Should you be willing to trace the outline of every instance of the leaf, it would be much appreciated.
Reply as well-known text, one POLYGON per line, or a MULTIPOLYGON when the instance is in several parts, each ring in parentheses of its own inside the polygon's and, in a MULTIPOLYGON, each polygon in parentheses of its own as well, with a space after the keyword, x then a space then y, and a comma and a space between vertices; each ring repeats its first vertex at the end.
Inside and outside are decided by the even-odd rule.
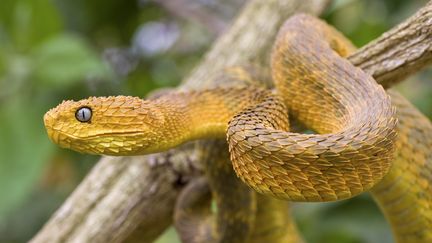
POLYGON ((32 104, 32 100, 21 97, 15 97, 0 105, 0 191, 2 191, 2 197, 0 201, 0 220, 16 206, 24 200, 33 187, 40 175, 44 165, 48 160, 50 154, 53 148, 47 138, 45 133, 41 116, 42 112, 37 109, 33 109, 39 104, 32 104))
POLYGON ((173 227, 169 227, 155 242, 156 243, 176 243, 180 242, 180 241, 177 234, 176 233, 175 229, 173 227))
POLYGON ((53 1, 47 0, 2 0, 0 11, 0 28, 4 28, 6 34, 18 50, 25 51, 43 41, 47 38, 58 32, 62 29, 62 20, 56 7, 53 5, 53 1))
POLYGON ((69 34, 62 34, 54 37, 45 42, 33 51, 34 65, 33 78, 43 84, 58 86, 69 85, 76 82, 91 78, 105 79, 110 77, 111 73, 108 67, 96 53, 92 49, 85 40, 75 35, 69 34))

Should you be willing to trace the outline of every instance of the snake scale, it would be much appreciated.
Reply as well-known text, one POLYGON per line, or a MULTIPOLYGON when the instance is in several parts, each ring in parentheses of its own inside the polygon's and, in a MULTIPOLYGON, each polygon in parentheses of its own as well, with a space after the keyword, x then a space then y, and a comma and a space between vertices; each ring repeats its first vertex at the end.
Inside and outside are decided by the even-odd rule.
MULTIPOLYGON (((78 101, 65 101, 45 114, 44 121, 49 137, 62 147, 85 153, 115 155, 134 155, 160 152, 192 140, 214 138, 226 138, 229 147, 230 159, 236 175, 249 187, 262 194, 296 202, 318 202, 345 199, 370 190, 389 220, 398 242, 430 242, 432 238, 432 174, 431 155, 428 148, 432 145, 432 128, 429 120, 410 106, 408 102, 394 91, 386 92, 374 79, 342 58, 354 50, 353 46, 338 32, 320 20, 304 14, 292 16, 281 28, 273 48, 271 65, 275 90, 249 86, 221 87, 196 91, 170 92, 157 98, 148 100, 128 96, 94 97, 78 101), (288 110, 304 125, 317 134, 302 134, 289 132, 288 110)), ((180 201, 186 204, 202 200, 191 193, 180 201)), ((203 181, 193 185, 206 191, 203 181)), ((207 214, 209 209, 201 208, 198 213, 207 214)), ((251 211, 256 210, 256 205, 250 205, 251 211)), ((210 201, 203 200, 201 204, 208 205, 210 201)))

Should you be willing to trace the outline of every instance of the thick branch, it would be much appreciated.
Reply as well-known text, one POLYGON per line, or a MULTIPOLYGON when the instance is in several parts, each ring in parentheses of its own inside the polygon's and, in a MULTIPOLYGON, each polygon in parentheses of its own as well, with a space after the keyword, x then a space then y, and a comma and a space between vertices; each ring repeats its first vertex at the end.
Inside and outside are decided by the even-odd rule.
MULTIPOLYGON (((193 174, 195 164, 203 159, 197 149, 176 149, 169 152, 155 155, 136 157, 104 157, 37 235, 30 242, 110 242, 131 241, 152 242, 171 222, 171 218, 174 202, 179 190, 178 185, 189 175, 193 174), (132 233, 136 228, 143 229, 132 233), (174 155, 181 158, 174 159, 174 155)), ((183 89, 208 87, 212 84, 207 77, 224 66, 231 64, 240 64, 257 58, 268 52, 280 23, 298 10, 315 14, 320 13, 326 4, 327 0, 256 0, 250 2, 241 13, 231 29, 219 39, 204 60, 184 83, 183 89)))
MULTIPOLYGON (((199 166, 199 162, 206 157, 190 144, 185 148, 174 149, 169 152, 155 155, 138 157, 103 158, 65 203, 31 242, 60 242, 67 241, 82 242, 133 241, 137 239, 143 242, 153 241, 170 223, 173 206, 179 186, 189 176, 193 176, 199 166), (136 227, 143 230, 134 232, 127 238, 136 227)), ((183 89, 197 89, 215 85, 208 77, 226 66, 257 61, 265 62, 275 34, 282 21, 302 6, 317 14, 325 2, 316 0, 266 1, 257 0, 250 3, 243 11, 233 26, 223 37, 218 40, 202 62, 182 85, 183 89)), ((429 4, 408 20, 384 34, 380 38, 361 49, 349 58, 354 63, 373 75, 382 84, 387 85, 400 80, 431 62, 431 28, 432 24, 431 3, 429 4)))
POLYGON ((193 144, 182 146, 182 153, 178 153, 174 150, 163 154, 135 157, 103 157, 77 189, 54 215, 44 228, 32 241, 37 242, 114 242, 123 241, 143 219, 149 224, 143 236, 149 239, 153 239, 159 235, 163 229, 171 223, 172 206, 176 197, 175 189, 179 183, 180 175, 193 175, 197 170, 189 161, 200 159, 199 150, 195 150, 193 144))

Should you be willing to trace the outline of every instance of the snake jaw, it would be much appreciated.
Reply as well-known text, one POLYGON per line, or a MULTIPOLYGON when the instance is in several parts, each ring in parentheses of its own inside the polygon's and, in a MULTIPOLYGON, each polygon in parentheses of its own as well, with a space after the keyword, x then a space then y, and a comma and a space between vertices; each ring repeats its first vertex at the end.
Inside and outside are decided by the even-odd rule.
POLYGON ((61 147, 74 150, 83 153, 112 155, 116 156, 125 155, 135 155, 152 153, 167 149, 165 145, 156 142, 160 139, 169 136, 169 134, 163 134, 163 127, 167 122, 162 112, 149 101, 143 100, 137 97, 116 96, 114 97, 91 97, 87 99, 78 101, 64 101, 56 107, 48 111, 44 116, 44 122, 49 138, 61 147), (76 116, 76 112, 83 107, 88 107, 92 112, 90 120, 85 122, 79 120, 76 116))

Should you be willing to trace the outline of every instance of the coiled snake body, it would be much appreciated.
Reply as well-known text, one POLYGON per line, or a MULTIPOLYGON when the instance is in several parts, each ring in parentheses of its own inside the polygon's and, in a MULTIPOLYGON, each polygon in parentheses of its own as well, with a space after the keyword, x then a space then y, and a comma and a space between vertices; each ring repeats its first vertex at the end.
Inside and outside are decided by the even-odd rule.
MULTIPOLYGON (((85 153, 116 155, 146 154, 165 150, 191 140, 206 138, 227 138, 232 165, 238 177, 257 192, 292 201, 332 201, 351 197, 372 188, 387 174, 391 166, 396 144, 407 144, 406 137, 412 131, 402 131, 398 141, 396 134, 397 119, 389 95, 369 76, 339 56, 348 54, 354 48, 338 32, 315 18, 305 15, 298 15, 288 20, 280 31, 272 52, 272 74, 276 90, 268 90, 257 87, 222 87, 202 91, 172 92, 152 100, 144 100, 134 97, 94 97, 79 101, 66 101, 46 113, 44 120, 50 138, 61 146, 85 153), (299 121, 320 134, 301 134, 289 132, 288 109, 299 121)), ((373 189, 381 205, 390 207, 384 208, 400 241, 431 239, 431 230, 423 228, 432 226, 430 202, 421 199, 430 197, 430 174, 427 174, 417 195, 411 195, 408 199, 399 196, 399 192, 409 185, 394 182, 395 178, 386 179, 373 189), (399 228, 401 218, 393 217, 397 213, 392 200, 421 203, 422 212, 405 211, 403 205, 397 208, 414 216, 423 212, 427 214, 422 224, 414 226, 411 231, 399 228)), ((394 93, 393 102, 398 108, 404 106, 403 98, 394 93)), ((398 118, 404 122, 405 110, 398 114, 398 118)), ((403 172, 392 169, 394 178, 403 172)), ((428 126, 428 121, 421 117, 421 121, 428 126)), ((398 151, 397 156, 404 152, 398 151)))

